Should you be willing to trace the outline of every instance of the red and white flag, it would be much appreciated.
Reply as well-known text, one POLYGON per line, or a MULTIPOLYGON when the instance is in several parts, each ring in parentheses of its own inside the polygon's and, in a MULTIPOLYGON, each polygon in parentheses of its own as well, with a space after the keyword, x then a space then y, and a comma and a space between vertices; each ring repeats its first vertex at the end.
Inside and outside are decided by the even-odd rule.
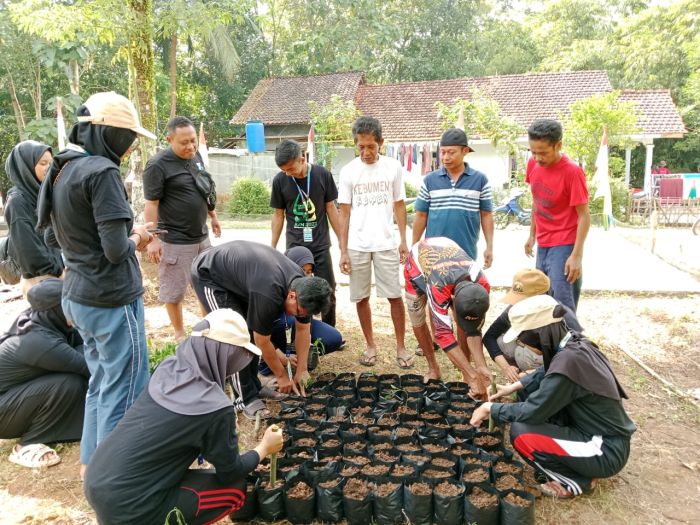
POLYGON ((455 127, 463 131, 465 130, 464 113, 464 108, 460 106, 457 121, 455 127))
POLYGON ((203 123, 200 123, 199 138, 199 146, 198 150, 203 161, 205 167, 209 169, 209 163, 208 150, 203 128, 203 123))
POLYGON ((64 149, 66 145, 67 140, 66 133, 65 124, 62 112, 62 101, 60 97, 56 97, 56 111, 57 133, 58 150, 60 151, 64 149))
POLYGON ((312 125, 309 130, 307 142, 308 162, 313 164, 314 160, 314 145, 315 135, 313 125, 312 125))
POLYGON ((596 187, 594 198, 604 198, 603 209, 604 228, 607 230, 613 223, 612 204, 609 174, 609 164, 608 141, 607 128, 604 126, 603 134, 598 154, 595 162, 596 170, 593 180, 596 187))

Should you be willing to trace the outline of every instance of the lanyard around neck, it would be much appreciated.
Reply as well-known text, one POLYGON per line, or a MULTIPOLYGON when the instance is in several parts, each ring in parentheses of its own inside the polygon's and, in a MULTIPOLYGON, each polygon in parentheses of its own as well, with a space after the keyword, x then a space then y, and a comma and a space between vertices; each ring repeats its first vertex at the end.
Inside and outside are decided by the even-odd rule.
POLYGON ((295 177, 294 179, 295 184, 301 197, 303 202, 308 199, 310 200, 310 192, 311 170, 311 165, 312 164, 308 163, 307 176, 307 187, 306 194, 304 194, 295 177))

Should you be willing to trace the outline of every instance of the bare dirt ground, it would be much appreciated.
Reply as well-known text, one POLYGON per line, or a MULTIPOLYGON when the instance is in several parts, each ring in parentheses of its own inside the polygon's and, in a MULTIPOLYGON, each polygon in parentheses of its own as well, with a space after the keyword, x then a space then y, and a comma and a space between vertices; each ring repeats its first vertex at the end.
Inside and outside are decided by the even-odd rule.
MULTIPOLYGON (((634 435, 629 463, 619 475, 601 481, 593 493, 568 502, 537 499, 536 510, 538 523, 606 524, 700 524, 700 410, 692 401, 678 397, 645 372, 618 348, 631 350, 663 377, 685 393, 700 388, 700 296, 685 297, 584 294, 579 309, 579 317, 589 336, 598 341, 613 363, 620 379, 630 397, 625 405, 639 428, 634 435)), ((78 445, 61 445, 62 463, 47 470, 34 471, 14 465, 6 460, 14 441, 0 441, 0 524, 93 524, 96 520, 84 498, 78 474, 78 445)), ((348 341, 345 350, 322 358, 318 371, 352 371, 401 372, 395 362, 393 331, 386 301, 373 301, 374 327, 380 350, 376 365, 370 370, 357 364, 364 342, 354 310, 347 298, 347 287, 339 287, 339 327, 348 341)), ((158 306, 150 285, 147 297, 147 329, 154 344, 161 344, 170 338, 165 311, 158 306)), ((243 447, 256 442, 251 423, 241 417, 239 428, 243 447)), ((2 305, 3 318, 11 320, 23 307, 21 300, 2 305)), ((186 321, 190 326, 199 313, 191 295, 188 301, 186 321)), ((445 380, 457 380, 457 374, 448 367, 444 356, 440 356, 445 380)), ((490 318, 495 317, 500 309, 497 303, 504 292, 497 291, 492 294, 493 305, 490 318)), ((417 358, 414 370, 426 371, 424 358, 417 358)), ((412 350, 417 345, 408 327, 407 344, 412 350)), ((146 278, 154 279, 153 269, 146 267, 146 278)))

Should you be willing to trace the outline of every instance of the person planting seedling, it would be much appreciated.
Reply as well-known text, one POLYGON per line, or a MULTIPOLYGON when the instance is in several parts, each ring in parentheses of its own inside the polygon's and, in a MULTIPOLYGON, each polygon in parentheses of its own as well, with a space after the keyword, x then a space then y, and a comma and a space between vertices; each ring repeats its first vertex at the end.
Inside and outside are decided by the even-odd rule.
POLYGON ((608 360, 593 342, 569 328, 563 320, 564 308, 554 299, 546 294, 524 299, 509 310, 511 327, 503 338, 506 342, 515 340, 543 356, 543 366, 536 371, 499 390, 474 411, 470 423, 476 427, 489 416, 496 422, 511 423, 510 438, 514 448, 536 471, 540 478, 550 480, 539 486, 545 495, 558 498, 571 498, 592 490, 596 478, 609 477, 619 472, 626 464, 630 451, 630 438, 636 428, 625 411, 621 400, 628 397, 616 377, 608 360), (503 404, 491 402, 520 390, 527 396, 524 402, 503 404))
POLYGON ((254 470, 262 459, 281 451, 283 444, 282 432, 270 427, 254 450, 239 454, 234 409, 224 390, 226 378, 249 365, 255 356, 260 356, 260 350, 249 341, 248 327, 240 315, 229 309, 219 309, 209 314, 193 328, 192 335, 179 345, 175 355, 163 361, 155 371, 148 386, 112 433, 98 447, 88 466, 84 486, 86 498, 95 510, 99 523, 106 525, 145 523, 177 523, 178 519, 191 525, 216 522, 244 505, 246 497, 245 476, 254 470), (190 465, 201 454, 216 470, 189 470, 190 465))

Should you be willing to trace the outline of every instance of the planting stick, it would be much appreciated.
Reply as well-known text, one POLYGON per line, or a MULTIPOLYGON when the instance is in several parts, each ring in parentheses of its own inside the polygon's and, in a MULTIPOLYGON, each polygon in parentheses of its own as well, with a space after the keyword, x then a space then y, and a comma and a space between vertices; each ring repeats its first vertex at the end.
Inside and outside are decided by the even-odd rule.
MULTIPOLYGON (((497 389, 495 376, 492 372, 491 377, 490 394, 492 395, 496 393, 497 389)), ((491 415, 489 415, 489 426, 488 428, 489 432, 492 432, 495 425, 493 419, 491 415)))
MULTIPOLYGON (((273 453, 270 457, 270 485, 272 489, 276 485, 277 477, 277 453, 273 453)), ((272 432, 279 432, 280 430, 278 426, 274 425, 271 428, 272 432)))

